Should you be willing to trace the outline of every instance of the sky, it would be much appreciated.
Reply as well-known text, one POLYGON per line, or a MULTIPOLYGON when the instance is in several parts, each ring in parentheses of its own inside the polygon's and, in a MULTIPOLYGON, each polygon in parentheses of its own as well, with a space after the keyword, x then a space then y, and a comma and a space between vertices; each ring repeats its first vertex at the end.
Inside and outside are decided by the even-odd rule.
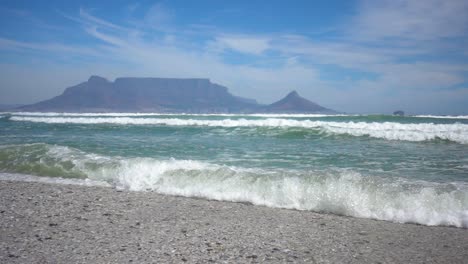
POLYGON ((352 113, 391 113, 397 109, 414 114, 468 114, 468 0, 380 1, 273 1, 202 1, 42 1, 0 0, 0 104, 24 104, 37 102, 61 94, 65 88, 84 82, 92 75, 99 75, 111 81, 118 77, 146 77, 209 78, 213 82, 226 86, 235 95, 257 99, 261 103, 272 103, 294 90, 304 97, 332 109, 352 113))

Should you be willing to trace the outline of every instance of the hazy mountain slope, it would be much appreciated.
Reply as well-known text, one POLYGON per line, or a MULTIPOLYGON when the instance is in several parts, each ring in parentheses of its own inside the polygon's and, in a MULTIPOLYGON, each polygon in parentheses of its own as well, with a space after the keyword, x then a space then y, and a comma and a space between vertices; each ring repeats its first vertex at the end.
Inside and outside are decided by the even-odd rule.
POLYGON ((326 108, 308 100, 300 96, 296 91, 291 91, 287 96, 280 100, 265 107, 264 109, 266 112, 283 113, 330 113, 335 111, 326 108))
POLYGON ((270 113, 333 113, 333 110, 328 109, 299 96, 297 92, 293 91, 279 101, 269 105, 259 105, 256 100, 232 95, 226 87, 211 82, 207 79, 149 78, 136 78, 132 77, 117 78, 113 83, 99 76, 91 76, 88 81, 79 84, 68 88, 60 95, 38 103, 17 108, 18 111, 91 112, 143 112, 206 113, 253 113, 257 112, 270 113))
POLYGON ((212 83, 207 79, 184 79, 162 78, 117 78, 113 83, 101 77, 91 76, 88 81, 66 89, 62 95, 35 104, 22 107, 19 109, 28 111, 140 111, 185 112, 228 112, 250 110, 257 106, 254 100, 237 97, 229 93, 226 87, 212 83))

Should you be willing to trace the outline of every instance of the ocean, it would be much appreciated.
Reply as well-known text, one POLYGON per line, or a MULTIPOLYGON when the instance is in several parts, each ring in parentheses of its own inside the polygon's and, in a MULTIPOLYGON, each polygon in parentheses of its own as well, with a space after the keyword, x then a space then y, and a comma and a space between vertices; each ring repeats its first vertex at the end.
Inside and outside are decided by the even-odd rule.
POLYGON ((238 202, 244 202, 271 207, 313 211, 347 216, 426 225, 443 225, 468 228, 468 116, 411 116, 405 117, 382 115, 299 115, 277 114, 235 115, 104 113, 0 113, 0 179, 103 186, 133 191, 151 191, 163 194, 238 202))

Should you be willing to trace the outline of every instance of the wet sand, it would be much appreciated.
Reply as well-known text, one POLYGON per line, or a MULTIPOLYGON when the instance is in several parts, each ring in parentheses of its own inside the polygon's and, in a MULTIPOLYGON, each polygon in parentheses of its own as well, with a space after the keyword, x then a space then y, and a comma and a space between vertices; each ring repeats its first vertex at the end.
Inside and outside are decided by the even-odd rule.
POLYGON ((110 188, 26 182, 0 181, 0 263, 208 263, 246 263, 257 262, 280 263, 290 262, 301 263, 468 263, 468 229, 447 227, 432 227, 410 224, 402 224, 303 211, 276 209, 240 203, 221 202, 161 195, 154 193, 118 191, 110 188))

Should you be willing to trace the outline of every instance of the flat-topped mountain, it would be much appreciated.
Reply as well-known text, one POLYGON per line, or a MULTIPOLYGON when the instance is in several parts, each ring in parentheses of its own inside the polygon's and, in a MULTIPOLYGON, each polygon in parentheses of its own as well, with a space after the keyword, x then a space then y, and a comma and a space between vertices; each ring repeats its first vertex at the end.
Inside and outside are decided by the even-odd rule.
POLYGON ((26 111, 48 111, 97 112, 115 111, 161 112, 225 112, 242 111, 257 106, 256 101, 234 96, 228 92, 226 87, 211 82, 207 79, 186 79, 164 78, 117 78, 113 83, 99 76, 91 76, 88 81, 66 89, 64 93, 54 98, 19 108, 26 111))
POLYGON ((143 112, 206 113, 253 113, 258 112, 273 113, 299 113, 324 112, 331 111, 301 97, 294 91, 283 99, 270 105, 260 105, 253 99, 244 98, 232 95, 226 87, 213 83, 208 79, 150 78, 118 78, 113 82, 98 76, 91 76, 87 81, 68 88, 61 95, 38 103, 17 108, 17 110, 24 111, 84 112, 143 112))

